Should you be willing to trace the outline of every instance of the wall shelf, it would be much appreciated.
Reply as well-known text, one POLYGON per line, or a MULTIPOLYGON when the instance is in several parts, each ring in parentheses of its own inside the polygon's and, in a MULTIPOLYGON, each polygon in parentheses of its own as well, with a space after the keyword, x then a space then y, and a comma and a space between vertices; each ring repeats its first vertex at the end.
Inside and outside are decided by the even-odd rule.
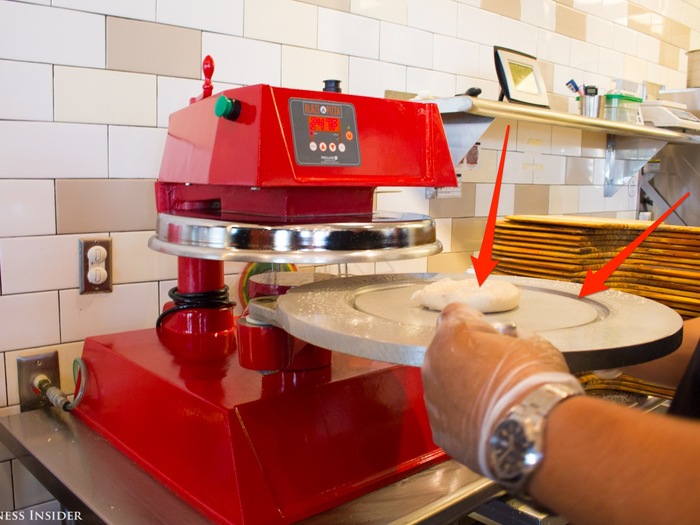
POLYGON ((700 135, 692 135, 670 130, 630 123, 583 116, 555 111, 543 108, 505 102, 496 102, 468 96, 458 96, 444 99, 426 100, 437 104, 440 111, 454 165, 458 164, 496 118, 501 118, 570 128, 606 134, 604 196, 609 197, 613 195, 622 187, 635 181, 637 172, 668 143, 679 144, 700 144, 700 135))
POLYGON ((691 135, 670 130, 624 122, 613 121, 560 112, 537 107, 505 102, 498 102, 467 96, 461 96, 442 99, 430 100, 438 105, 441 114, 464 113, 471 116, 491 118, 506 118, 521 121, 552 125, 622 136, 628 136, 660 140, 667 143, 700 143, 700 135, 691 135))

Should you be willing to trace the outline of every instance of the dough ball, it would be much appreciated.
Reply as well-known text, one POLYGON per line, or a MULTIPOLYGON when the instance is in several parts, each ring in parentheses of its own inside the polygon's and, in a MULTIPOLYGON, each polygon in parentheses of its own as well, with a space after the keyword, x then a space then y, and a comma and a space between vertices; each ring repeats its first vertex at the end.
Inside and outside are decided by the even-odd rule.
POLYGON ((461 302, 484 313, 490 313, 508 311, 518 306, 520 298, 520 289, 508 282, 499 280, 488 280, 480 287, 476 279, 453 280, 448 277, 429 285, 414 293, 410 300, 413 306, 421 305, 429 309, 441 311, 449 304, 455 302, 461 302))

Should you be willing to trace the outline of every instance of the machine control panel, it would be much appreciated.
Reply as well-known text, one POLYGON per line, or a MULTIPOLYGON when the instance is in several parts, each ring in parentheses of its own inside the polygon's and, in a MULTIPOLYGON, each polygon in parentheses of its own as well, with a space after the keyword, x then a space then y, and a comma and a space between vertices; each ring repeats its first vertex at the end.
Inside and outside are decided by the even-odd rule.
POLYGON ((290 98, 289 106, 296 163, 300 165, 321 166, 360 166, 361 160, 355 110, 353 104, 316 100, 290 98))

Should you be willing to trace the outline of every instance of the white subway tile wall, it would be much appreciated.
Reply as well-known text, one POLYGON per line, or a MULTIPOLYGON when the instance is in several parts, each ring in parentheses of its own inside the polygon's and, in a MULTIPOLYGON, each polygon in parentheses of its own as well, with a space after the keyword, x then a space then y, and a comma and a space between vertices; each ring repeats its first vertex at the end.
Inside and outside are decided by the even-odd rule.
POLYGON ((381 187, 377 189, 377 210, 416 213, 429 215, 429 200, 425 198, 425 188, 415 187, 381 187))
POLYGON ((383 2, 378 2, 375 0, 350 0, 350 12, 368 17, 386 21, 398 24, 406 25, 408 20, 408 8, 409 0, 387 0, 383 2))
POLYGON ((380 60, 388 62, 423 68, 431 68, 432 60, 433 34, 425 31, 386 22, 382 22, 380 32, 380 60))
POLYGON ((0 275, 0 281, 4 295, 25 293, 60 289, 75 288, 79 287, 79 257, 78 248, 80 239, 108 237, 107 233, 100 234, 60 235, 7 238, 0 238, 0 259, 2 263, 2 271, 0 275))
MULTIPOLYGON (((109 15, 133 19, 138 19, 150 21, 155 21, 156 11, 156 0, 54 0, 46 2, 46 5, 52 4, 54 7, 58 7, 109 15)), ((158 5, 159 11, 163 9, 162 5, 171 3, 159 0, 158 5)))
POLYGON ((0 332, 2 336, 0 340, 0 351, 12 350, 17 349, 58 343, 60 339, 59 328, 58 291, 32 293, 0 296, 0 332))
POLYGON ((0 121, 0 178, 24 179, 85 178, 107 177, 108 156, 107 126, 42 122, 0 121))
POLYGON ((56 232, 54 184, 53 180, 0 180, 0 238, 9 237, 53 234, 56 232))
POLYGON ((406 66, 399 65, 354 57, 350 57, 349 62, 349 91, 355 94, 367 96, 383 97, 386 90, 395 91, 406 91, 406 66))
POLYGON ((443 247, 443 253, 449 253, 451 250, 452 220, 451 219, 435 219, 436 227, 436 235, 438 240, 442 243, 443 247))
POLYGON ((318 7, 303 3, 290 0, 246 0, 244 12, 244 34, 246 38, 309 48, 317 48, 318 36, 318 7))
POLYGON ((380 22, 375 20, 330 9, 320 8, 318 18, 318 49, 326 51, 371 59, 379 59, 379 34, 380 22))
MULTIPOLYGON (((474 216, 479 217, 488 216, 489 214, 495 188, 495 184, 476 184, 476 199, 474 216)), ((502 184, 500 192, 497 213, 498 216, 510 215, 514 213, 514 196, 515 184, 502 184)))
POLYGON ((437 70, 465 76, 478 77, 479 67, 479 45, 475 43, 465 41, 457 38, 440 35, 435 35, 433 45, 433 68, 437 70))
POLYGON ((113 282, 117 284, 154 281, 177 278, 177 257, 160 253, 148 248, 148 239, 154 235, 153 230, 144 232, 118 232, 112 233, 112 247, 114 255, 113 264, 113 282))
POLYGON ((109 142, 109 178, 157 178, 159 171, 167 133, 165 129, 145 127, 108 126, 109 142))
MULTIPOLYGON (((0 359, 0 373, 2 374, 0 377, 0 407, 3 407, 7 405, 7 395, 6 376, 5 371, 4 360, 0 359)), ((0 461, 2 461, 3 451, 4 450, 0 450, 0 461)), ((5 451, 4 447, 2 447, 5 451)))
POLYGON ((0 60, 0 119, 13 120, 26 120, 49 121, 53 120, 53 75, 51 65, 16 61, 0 60))
POLYGON ((341 85, 348 85, 349 57, 345 55, 284 45, 282 49, 282 86, 293 86, 301 89, 318 90, 324 86, 323 81, 327 79, 337 79, 341 81, 341 85))
POLYGON ((89 68, 105 68, 105 17, 77 11, 25 4, 4 0, 0 5, 0 57, 7 59, 78 66, 89 68))
POLYGON ((451 36, 457 36, 457 21, 458 3, 450 0, 409 0, 408 21, 408 26, 419 28, 433 33, 451 36))
POLYGON ((556 24, 556 3, 552 0, 521 0, 521 21, 547 30, 554 31, 556 24))
MULTIPOLYGON (((157 8, 156 21, 163 24, 199 29, 212 32, 239 36, 243 36, 243 24, 244 0, 208 0, 204 2, 197 0, 157 0, 157 8)), ((136 3, 142 0, 131 0, 136 3)))
POLYGON ((80 295, 77 289, 60 290, 61 326, 61 343, 79 341, 91 336, 149 328, 154 326, 158 313, 158 288, 156 282, 115 285, 112 293, 104 294, 88 294, 80 295))
POLYGON ((456 93, 456 79, 455 75, 427 69, 423 69, 408 67, 407 70, 406 88, 409 92, 425 94, 441 97, 451 96, 456 93))
POLYGON ((54 71, 54 110, 55 120, 61 122, 76 122, 102 124, 118 124, 142 126, 156 126, 156 77, 152 75, 95 69, 55 66, 54 71))
MULTIPOLYGON (((169 115, 201 93, 202 79, 192 64, 209 54, 215 59, 214 92, 255 83, 318 90, 327 78, 340 78, 345 93, 383 97, 386 90, 449 96, 480 86, 483 98, 495 100, 500 92, 494 67, 493 46, 507 46, 539 57, 554 108, 578 112, 575 96, 565 85, 570 79, 608 89, 612 79, 647 80, 674 89, 685 88, 688 49, 700 48, 700 6, 696 0, 569 0, 516 0, 509 2, 470 0, 350 0, 343 2, 269 0, 0 0, 0 358, 0 416, 18 412, 16 357, 20 354, 56 349, 63 369, 62 386, 71 391, 70 361, 80 353, 85 336, 151 327, 176 278, 176 258, 150 251, 146 246, 155 218, 152 188, 159 169, 169 115), (115 286, 112 294, 78 295, 77 238, 96 236, 113 237, 115 286), (141 56, 130 44, 129 33, 138 28, 138 41, 154 46, 141 56), (158 61, 157 47, 172 42, 181 52, 158 61)), ((436 215, 437 234, 446 254, 412 261, 349 265, 352 273, 441 270, 464 271, 479 240, 490 204, 507 124, 510 128, 498 215, 522 212, 598 214, 634 218, 639 190, 633 183, 609 197, 603 196, 605 135, 497 119, 482 136, 479 164, 474 170, 461 166, 462 198, 427 200, 424 188, 379 188, 377 208, 436 215)), ((0 447, 0 510, 32 506, 47 498, 18 467, 13 495, 10 454, 0 447)), ((235 291, 245 263, 226 263, 226 283, 235 291)), ((338 273, 335 266, 314 269, 338 273)))
POLYGON ((500 29, 501 17, 497 14, 466 5, 458 5, 458 37, 465 40, 482 44, 491 45, 495 45, 499 43, 500 37, 500 29))

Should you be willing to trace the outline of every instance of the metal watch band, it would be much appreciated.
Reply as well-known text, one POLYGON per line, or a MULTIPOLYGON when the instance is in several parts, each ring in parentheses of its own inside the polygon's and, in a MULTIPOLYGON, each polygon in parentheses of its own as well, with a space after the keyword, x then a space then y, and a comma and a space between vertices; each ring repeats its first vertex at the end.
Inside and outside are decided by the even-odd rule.
POLYGON ((540 386, 531 392, 518 404, 509 411, 502 421, 514 420, 520 423, 527 437, 532 443, 531 451, 528 455, 528 461, 523 463, 521 475, 514 479, 497 479, 497 481, 505 487, 513 494, 522 495, 526 492, 527 486, 533 474, 541 463, 544 452, 543 448, 544 440, 544 426, 546 419, 553 408, 565 399, 582 394, 582 390, 575 388, 571 384, 559 383, 549 383, 540 386))

